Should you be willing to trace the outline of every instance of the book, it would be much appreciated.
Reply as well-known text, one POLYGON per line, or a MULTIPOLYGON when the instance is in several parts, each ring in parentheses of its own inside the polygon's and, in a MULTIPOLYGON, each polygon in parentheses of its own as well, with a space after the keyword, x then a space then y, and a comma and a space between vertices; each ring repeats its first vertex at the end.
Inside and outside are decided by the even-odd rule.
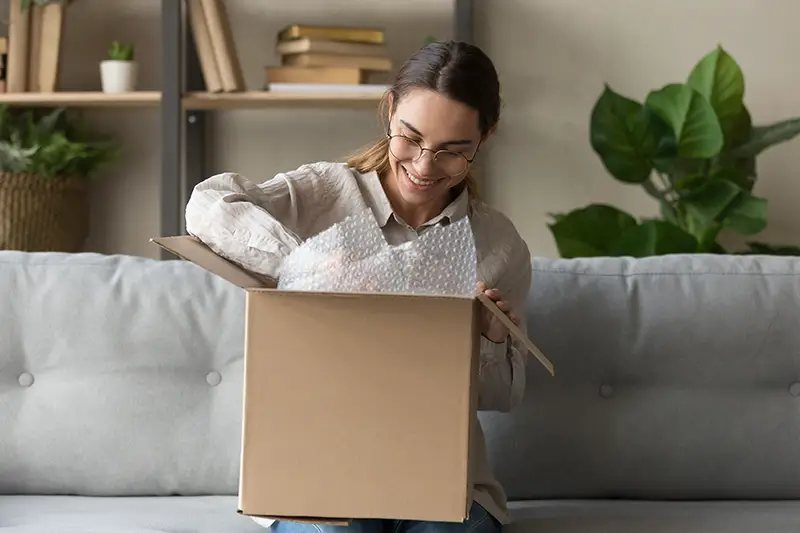
POLYGON ((223 89, 228 92, 244 91, 246 87, 230 25, 225 5, 222 0, 201 0, 214 54, 222 83, 223 89))
POLYGON ((32 4, 28 7, 29 13, 29 34, 27 76, 27 85, 26 90, 29 92, 39 92, 39 78, 40 60, 42 40, 42 26, 44 15, 44 5, 32 4))
POLYGON ((278 41, 285 41, 306 38, 325 40, 361 43, 384 44, 384 34, 383 30, 371 28, 365 28, 338 26, 322 26, 295 24, 291 24, 280 31, 278 35, 278 41))
POLYGON ((296 83, 269 83, 267 89, 268 91, 277 92, 318 92, 333 93, 337 92, 346 93, 374 93, 378 95, 385 93, 390 87, 389 85, 375 84, 360 84, 356 85, 348 84, 338 84, 334 83, 326 84, 320 84, 314 83, 310 84, 296 83))
POLYGON ((383 57, 388 56, 386 46, 377 44, 344 42, 319 39, 313 39, 306 37, 294 40, 286 41, 279 41, 276 46, 276 52, 281 55, 288 55, 302 53, 314 53, 344 55, 369 56, 376 56, 383 57))
POLYGON ((10 0, 9 5, 8 44, 7 91, 16 93, 21 92, 26 92, 28 79, 28 55, 30 24, 30 9, 22 12, 22 0, 10 0))
POLYGON ((267 83, 288 83, 311 84, 339 84, 356 85, 364 81, 364 77, 363 73, 359 68, 351 67, 265 67, 265 71, 267 83))
POLYGON ((67 5, 63 3, 51 3, 38 7, 42 8, 40 35, 37 84, 39 92, 55 92, 57 87, 59 71, 59 62, 64 22, 64 11, 67 5))
POLYGON ((210 92, 219 92, 223 91, 223 86, 213 47, 209 30, 201 0, 186 0, 187 15, 197 54, 205 84, 206 90, 210 92))
POLYGON ((321 54, 303 53, 301 54, 295 54, 282 57, 282 62, 285 66, 306 67, 354 67, 366 71, 387 72, 392 69, 392 62, 390 58, 384 57, 362 56, 350 56, 330 54, 321 54))

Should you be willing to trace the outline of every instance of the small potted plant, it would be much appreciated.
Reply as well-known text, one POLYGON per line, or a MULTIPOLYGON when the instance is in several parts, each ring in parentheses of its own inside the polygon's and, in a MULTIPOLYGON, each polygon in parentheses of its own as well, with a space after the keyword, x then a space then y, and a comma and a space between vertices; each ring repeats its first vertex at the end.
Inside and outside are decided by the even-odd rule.
POLYGON ((108 49, 108 59, 101 62, 101 79, 103 92, 108 93, 114 93, 134 91, 136 87, 137 66, 134 60, 134 50, 131 44, 113 41, 108 49))

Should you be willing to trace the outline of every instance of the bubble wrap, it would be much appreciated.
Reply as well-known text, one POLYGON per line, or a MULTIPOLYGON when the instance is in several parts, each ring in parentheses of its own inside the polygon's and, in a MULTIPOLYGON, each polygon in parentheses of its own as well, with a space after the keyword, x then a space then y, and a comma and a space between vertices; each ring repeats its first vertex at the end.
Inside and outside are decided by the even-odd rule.
POLYGON ((388 244, 371 210, 367 210, 351 216, 306 241, 285 258, 279 272, 279 289, 330 292, 374 292, 471 296, 475 295, 477 279, 477 263, 474 239, 469 221, 466 217, 446 226, 438 225, 429 229, 417 239, 397 246, 388 244))

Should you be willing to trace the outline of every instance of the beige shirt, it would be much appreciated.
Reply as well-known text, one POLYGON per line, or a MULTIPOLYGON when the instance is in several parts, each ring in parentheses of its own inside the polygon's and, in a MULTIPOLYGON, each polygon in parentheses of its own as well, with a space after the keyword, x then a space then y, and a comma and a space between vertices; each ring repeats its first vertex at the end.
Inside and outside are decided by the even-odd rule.
MULTIPOLYGON (((296 170, 279 174, 264 183, 255 183, 236 173, 224 173, 213 176, 196 186, 186 208, 186 230, 207 244, 212 250, 254 272, 276 277, 282 259, 302 242, 349 216, 370 207, 390 244, 400 244, 415 239, 430 227, 455 221, 468 215, 474 236, 478 260, 478 279, 499 290, 505 299, 511 301, 525 331, 524 311, 531 281, 531 262, 528 248, 508 218, 485 204, 471 205, 465 190, 437 216, 415 231, 393 211, 376 172, 361 174, 340 163, 319 162, 302 166, 296 170)), ((482 337, 481 352, 479 402, 479 410, 509 411, 519 403, 525 390, 526 348, 515 340, 497 344, 482 337)), ((474 500, 502 523, 508 523, 505 492, 495 478, 488 464, 484 435, 479 423, 473 442, 474 500)))

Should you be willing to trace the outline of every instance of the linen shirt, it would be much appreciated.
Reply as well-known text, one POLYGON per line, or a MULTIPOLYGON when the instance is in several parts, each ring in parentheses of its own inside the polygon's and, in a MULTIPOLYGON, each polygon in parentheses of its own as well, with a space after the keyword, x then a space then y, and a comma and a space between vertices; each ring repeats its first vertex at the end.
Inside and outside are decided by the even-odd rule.
MULTIPOLYGON (((417 238, 431 227, 469 217, 476 245, 478 279, 501 292, 503 299, 511 302, 525 332, 525 304, 531 284, 531 260, 528 248, 509 219, 483 202, 471 202, 465 189, 441 213, 415 230, 392 209, 376 171, 362 174, 342 163, 318 162, 301 166, 295 170, 281 173, 262 183, 252 181, 237 173, 222 173, 213 176, 195 186, 186 208, 185 216, 187 232, 201 240, 215 252, 253 272, 276 278, 283 258, 304 241, 351 215, 371 209, 389 245, 397 245, 417 238)), ((504 343, 494 343, 481 336, 479 375, 479 410, 509 411, 519 403, 525 390, 525 366, 527 355, 525 347, 509 336, 504 343)), ((501 523, 508 523, 506 494, 489 467, 484 435, 479 422, 472 443, 472 467, 474 474, 473 498, 501 523)))

